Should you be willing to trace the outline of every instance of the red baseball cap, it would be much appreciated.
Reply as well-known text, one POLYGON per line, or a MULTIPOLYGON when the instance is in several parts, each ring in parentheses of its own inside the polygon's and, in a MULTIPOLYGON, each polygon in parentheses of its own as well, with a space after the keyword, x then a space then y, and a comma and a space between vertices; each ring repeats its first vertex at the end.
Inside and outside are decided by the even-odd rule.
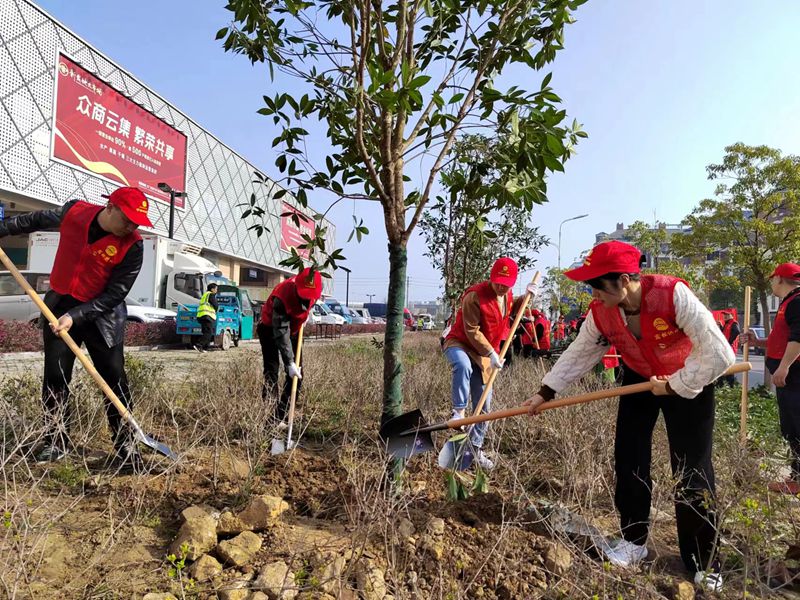
POLYGON ((311 268, 306 268, 294 277, 298 295, 300 298, 314 302, 320 298, 322 293, 322 278, 319 271, 314 271, 312 276, 311 268))
POLYGON ((770 277, 774 277, 776 276, 789 279, 800 279, 800 265, 793 263, 782 263, 776 267, 770 277))
POLYGON ((596 278, 609 273, 639 273, 641 253, 639 249, 627 243, 614 240, 597 244, 587 255, 582 266, 565 272, 565 276, 576 281, 585 281, 596 278))
POLYGON ((518 272, 518 267, 516 263, 513 259, 507 257, 503 257, 496 260, 491 270, 490 277, 490 282, 511 287, 516 283, 518 272))
POLYGON ((125 215, 129 219, 134 223, 138 225, 152 228, 153 226, 148 217, 149 201, 140 189, 135 187, 122 187, 117 189, 109 195, 103 195, 101 196, 108 199, 110 204, 117 206, 125 215))

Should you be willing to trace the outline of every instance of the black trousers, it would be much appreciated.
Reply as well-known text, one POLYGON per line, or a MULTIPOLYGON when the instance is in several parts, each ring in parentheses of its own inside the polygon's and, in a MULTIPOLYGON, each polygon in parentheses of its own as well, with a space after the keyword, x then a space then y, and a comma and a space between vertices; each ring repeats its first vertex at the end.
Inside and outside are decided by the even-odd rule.
POLYGON ((792 455, 791 473, 793 480, 800 481, 800 368, 793 365, 789 372, 785 387, 776 387, 780 426, 782 435, 790 447, 792 455))
MULTIPOLYGON (((262 389, 262 398, 276 397, 279 382, 280 360, 280 350, 274 339, 271 327, 260 322, 256 328, 262 351, 264 381, 262 389)), ((286 418, 289 406, 291 394, 292 379, 287 376, 284 382, 283 388, 278 398, 274 415, 275 420, 280 422, 286 418)), ((298 340, 297 336, 291 336, 291 343, 296 358, 298 340)), ((298 399, 302 385, 302 378, 298 382, 297 395, 298 399)), ((302 366, 302 355, 299 367, 302 366)))
MULTIPOLYGON (((66 447, 68 430, 71 423, 72 414, 69 400, 70 394, 69 385, 71 381, 76 357, 63 340, 52 332, 47 323, 43 328, 44 350, 44 373, 42 398, 45 411, 46 431, 46 442, 51 443, 60 443, 66 447)), ((72 326, 69 333, 77 345, 84 344, 96 369, 128 409, 132 408, 130 392, 124 366, 123 343, 109 348, 93 322, 72 326)), ((121 429, 122 419, 118 411, 106 397, 105 408, 113 439, 115 448, 120 451, 128 439, 129 431, 121 429)))
MULTIPOLYGON (((715 482, 712 461, 712 439, 714 424, 714 384, 706 387, 696 398, 688 399, 677 396, 656 396, 648 392, 621 397, 618 412, 615 446, 615 464, 616 478, 615 503, 620 515, 621 528, 624 539, 635 544, 644 545, 648 537, 652 484, 650 473, 652 436, 659 412, 663 412, 668 438, 672 471, 677 481, 675 493, 675 506, 680 554, 687 569, 691 572, 709 569, 715 559, 716 533, 716 515, 714 509, 715 482)), ((623 385, 638 383, 645 379, 628 368, 624 368, 623 385)))
POLYGON ((214 337, 216 320, 208 316, 203 316, 197 319, 201 326, 202 332, 200 339, 198 343, 199 347, 205 349, 209 348, 214 337))

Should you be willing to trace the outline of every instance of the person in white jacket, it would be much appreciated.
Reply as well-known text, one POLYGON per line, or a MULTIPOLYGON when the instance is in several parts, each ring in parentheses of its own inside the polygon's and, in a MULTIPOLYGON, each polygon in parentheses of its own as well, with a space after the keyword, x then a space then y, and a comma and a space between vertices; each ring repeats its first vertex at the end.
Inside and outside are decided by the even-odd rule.
POLYGON ((714 509, 715 484, 712 457, 715 400, 713 382, 736 361, 732 350, 710 313, 682 279, 661 275, 641 275, 642 254, 635 246, 612 240, 597 245, 586 258, 583 265, 564 274, 571 279, 588 283, 592 287, 594 300, 577 337, 543 379, 540 391, 528 402, 531 416, 537 414, 539 406, 588 373, 613 344, 624 362, 623 386, 650 380, 654 383, 653 391, 620 397, 614 450, 616 479, 615 502, 620 518, 622 541, 606 551, 610 562, 618 566, 632 566, 646 558, 652 483, 650 474, 652 435, 659 413, 663 413, 667 431, 672 469, 677 481, 675 504, 679 549, 686 568, 694 574, 695 582, 717 592, 723 586, 716 559, 717 524, 714 509))

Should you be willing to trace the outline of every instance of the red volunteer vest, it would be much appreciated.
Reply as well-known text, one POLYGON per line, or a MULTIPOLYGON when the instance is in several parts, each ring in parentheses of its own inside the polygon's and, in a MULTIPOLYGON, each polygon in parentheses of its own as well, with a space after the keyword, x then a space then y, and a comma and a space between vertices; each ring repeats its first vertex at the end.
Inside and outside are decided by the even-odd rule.
POLYGON ((70 207, 60 225, 60 239, 51 275, 50 284, 52 289, 61 295, 70 295, 83 302, 91 301, 103 292, 110 278, 112 269, 120 263, 132 245, 142 238, 136 231, 123 238, 110 234, 104 236, 92 244, 88 243, 89 228, 95 216, 105 208, 81 200, 70 207))
MULTIPOLYGON (((724 323, 722 330, 722 332, 726 340, 728 340, 730 335, 731 330, 735 321, 732 319, 724 323)), ((739 338, 738 336, 731 345, 735 354, 738 350, 739 344, 739 338)))
POLYGON ((308 309, 302 307, 296 288, 295 276, 280 283, 274 288, 267 301, 262 307, 261 318, 261 322, 268 326, 272 326, 272 319, 274 298, 280 298, 290 319, 290 331, 292 335, 298 334, 301 326, 306 321, 311 310, 312 303, 310 301, 308 309))
MULTIPOLYGON (((779 360, 784 356, 789 339, 790 330, 785 318, 785 311, 788 304, 797 300, 800 296, 800 292, 793 292, 782 301, 777 313, 771 330, 767 340, 766 357, 779 360)), ((800 362, 799 356, 795 362, 800 362)))
MULTIPOLYGON (((509 329, 508 320, 513 300, 512 292, 509 290, 506 296, 506 303, 505 314, 501 314, 500 307, 497 301, 497 297, 489 282, 485 281, 470 287, 464 292, 464 296, 472 291, 478 293, 481 314, 480 323, 480 330, 492 346, 495 352, 499 352, 501 344, 509 329)), ((481 352, 472 346, 466 334, 461 310, 459 310, 452 327, 446 338, 455 340, 479 353, 481 352)))
POLYGON ((557 322, 555 330, 555 334, 554 336, 556 340, 560 340, 565 338, 565 324, 562 322, 557 322))
POLYGON ((536 340, 533 335, 535 326, 541 325, 543 329, 543 335, 538 339, 539 349, 544 350, 548 350, 551 348, 550 337, 550 322, 545 318, 540 316, 535 318, 533 322, 523 324, 524 332, 521 338, 522 344, 528 346, 536 346, 536 340))
POLYGON ((602 361, 603 366, 607 369, 611 368, 615 368, 619 366, 619 359, 617 356, 617 352, 615 347, 611 346, 605 356, 603 356, 602 361))
POLYGON ((598 300, 593 301, 590 306, 596 325, 605 338, 616 348, 626 365, 643 377, 660 376, 670 376, 682 368, 692 348, 691 341, 678 327, 675 321, 675 309, 673 295, 675 285, 683 280, 674 277, 659 275, 645 275, 641 277, 642 297, 640 317, 641 339, 637 340, 628 329, 618 306, 607 308, 598 300))

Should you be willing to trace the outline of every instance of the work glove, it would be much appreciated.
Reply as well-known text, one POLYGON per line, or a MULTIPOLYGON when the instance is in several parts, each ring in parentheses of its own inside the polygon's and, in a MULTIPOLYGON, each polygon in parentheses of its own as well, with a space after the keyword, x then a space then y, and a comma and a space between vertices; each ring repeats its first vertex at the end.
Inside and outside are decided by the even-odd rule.
POLYGON ((504 365, 504 360, 501 360, 497 353, 493 351, 489 356, 491 362, 491 366, 496 369, 502 369, 504 365))
POLYGON ((526 292, 532 295, 532 296, 536 296, 538 292, 538 284, 534 283, 535 282, 531 282, 527 284, 526 288, 526 292))
POLYGON ((287 373, 290 378, 295 378, 302 379, 301 368, 297 366, 294 362, 289 364, 287 369, 287 373))

